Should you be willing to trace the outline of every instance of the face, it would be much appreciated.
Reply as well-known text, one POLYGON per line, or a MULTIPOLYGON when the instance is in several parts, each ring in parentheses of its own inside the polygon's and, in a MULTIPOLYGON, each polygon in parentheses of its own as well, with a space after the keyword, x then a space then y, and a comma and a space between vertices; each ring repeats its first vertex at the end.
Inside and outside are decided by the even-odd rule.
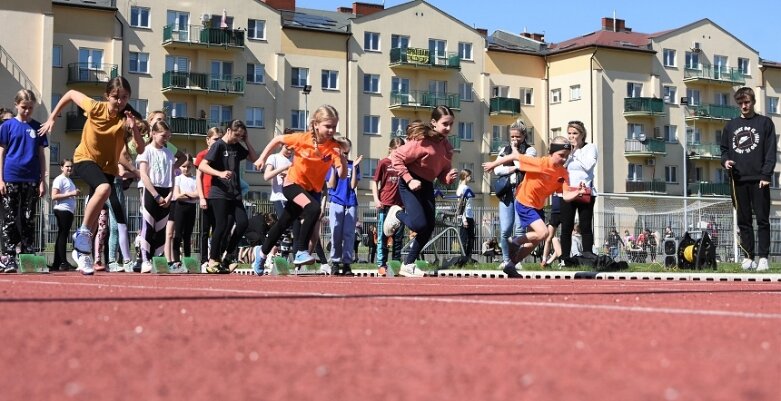
POLYGON ((564 166, 564 165, 568 158, 571 151, 567 149, 563 149, 558 151, 551 154, 551 158, 554 163, 559 165, 564 166))
POLYGON ((453 116, 449 115, 445 115, 438 120, 433 120, 431 121, 433 129, 442 136, 446 136, 450 133, 454 120, 453 116))
POLYGON ((738 99, 737 103, 743 116, 750 116, 754 114, 754 109, 755 101, 749 100, 751 99, 747 96, 738 99))
POLYGON ((150 123, 150 126, 152 126, 157 122, 165 120, 165 114, 163 113, 156 113, 152 115, 151 115, 148 122, 150 123))
POLYGON ((224 141, 231 144, 236 143, 245 139, 247 134, 245 129, 241 128, 235 130, 231 129, 227 130, 224 136, 224 141))
POLYGON ((581 135, 580 131, 577 129, 573 127, 568 127, 567 132, 568 139, 573 146, 579 147, 583 142, 583 135, 581 135))
POLYGON ((284 145, 281 152, 284 157, 289 158, 292 156, 293 156, 293 150, 292 148, 284 145))
POLYGON ((153 132, 152 135, 152 143, 159 147, 164 147, 166 144, 170 136, 170 132, 166 131, 162 131, 158 132, 153 132))
POLYGON ((112 114, 114 114, 124 109, 129 99, 130 93, 126 90, 122 88, 117 88, 110 93, 105 96, 109 104, 109 109, 112 114))
POLYGON ((71 175, 73 166, 72 162, 66 162, 59 168, 61 168, 61 172, 67 177, 69 177, 71 175))
POLYGON ((314 129, 316 133, 319 142, 333 138, 335 134, 338 123, 338 119, 326 119, 319 122, 314 125, 314 129))
POLYGON ((191 170, 191 162, 188 160, 180 166, 180 170, 182 174, 186 176, 190 176, 191 170))
POLYGON ((17 114, 22 121, 28 121, 32 118, 32 114, 34 107, 34 102, 30 101, 23 100, 15 104, 15 107, 17 111, 17 114))
POLYGON ((209 149, 212 145, 218 138, 216 135, 212 135, 212 136, 206 138, 207 149, 208 147, 209 149))
POLYGON ((517 129, 512 129, 509 131, 510 137, 510 141, 513 146, 517 146, 518 144, 522 143, 525 138, 525 134, 521 131, 517 129))

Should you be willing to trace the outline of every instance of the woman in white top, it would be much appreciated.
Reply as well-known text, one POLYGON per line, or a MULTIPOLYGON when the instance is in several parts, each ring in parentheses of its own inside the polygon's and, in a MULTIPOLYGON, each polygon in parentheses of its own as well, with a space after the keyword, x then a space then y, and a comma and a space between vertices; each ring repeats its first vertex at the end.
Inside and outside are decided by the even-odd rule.
POLYGON ((470 263, 473 250, 475 238, 475 224, 473 206, 474 193, 468 184, 472 176, 472 172, 468 169, 462 169, 459 174, 459 184, 457 188, 456 194, 459 198, 459 209, 464 208, 456 212, 460 213, 461 225, 459 229, 459 234, 462 245, 464 247, 465 257, 462 263, 470 263))
POLYGON ((569 175, 569 187, 577 187, 581 185, 591 189, 592 195, 589 202, 561 202, 560 218, 561 222, 561 249, 562 255, 570 255, 572 246, 572 234, 575 224, 575 216, 577 212, 580 230, 582 237, 582 249, 586 252, 592 252, 594 242, 593 227, 593 213, 596 196, 596 191, 593 185, 594 177, 598 156, 596 145, 585 142, 586 132, 584 124, 579 121, 569 121, 567 128, 567 132, 572 148, 571 154, 565 164, 569 175))
POLYGON ((196 206, 199 200, 195 177, 192 171, 192 157, 188 153, 184 162, 180 167, 181 174, 175 177, 174 194, 174 198, 177 203, 175 210, 175 232, 173 244, 173 260, 175 267, 180 267, 181 256, 180 245, 183 249, 184 257, 191 257, 191 239, 196 217, 196 206))
POLYGON ((60 163, 61 174, 56 177, 52 184, 51 197, 54 202, 53 211, 57 221, 58 229, 58 233, 55 245, 54 259, 52 265, 48 268, 53 271, 60 270, 69 270, 74 267, 67 262, 66 252, 66 248, 69 232, 73 222, 76 202, 74 198, 81 193, 70 178, 73 164, 70 159, 63 159, 60 163))

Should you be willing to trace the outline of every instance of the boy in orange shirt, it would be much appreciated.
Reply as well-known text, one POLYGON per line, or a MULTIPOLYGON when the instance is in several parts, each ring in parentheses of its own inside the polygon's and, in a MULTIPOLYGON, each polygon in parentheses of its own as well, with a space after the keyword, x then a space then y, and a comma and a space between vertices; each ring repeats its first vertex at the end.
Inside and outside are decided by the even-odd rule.
POLYGON ((515 198, 515 210, 521 221, 521 225, 529 227, 531 231, 513 238, 510 242, 510 252, 511 262, 502 269, 509 278, 518 278, 522 277, 517 271, 515 265, 531 253, 538 243, 546 238, 547 232, 544 220, 543 208, 547 198, 554 193, 562 191, 564 201, 570 201, 583 194, 585 188, 581 187, 576 190, 570 190, 568 184, 568 173, 564 165, 571 151, 571 146, 566 138, 561 135, 552 139, 548 156, 537 158, 520 154, 514 147, 511 154, 498 158, 492 162, 483 163, 484 171, 489 172, 495 167, 516 160, 520 160, 520 169, 526 173, 523 181, 516 191, 515 198))

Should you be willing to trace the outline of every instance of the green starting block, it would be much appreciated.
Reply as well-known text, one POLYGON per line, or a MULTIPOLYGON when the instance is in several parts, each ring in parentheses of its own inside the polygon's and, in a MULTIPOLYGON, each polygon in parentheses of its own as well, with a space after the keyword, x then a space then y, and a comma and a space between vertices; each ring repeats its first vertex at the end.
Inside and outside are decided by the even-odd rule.
POLYGON ((47 273, 49 272, 45 257, 41 255, 29 254, 18 254, 18 263, 19 273, 47 273))
POLYGON ((386 277, 393 277, 398 275, 401 266, 401 262, 397 260, 392 260, 387 263, 386 277))
POLYGON ((286 258, 282 257, 275 257, 273 260, 273 267, 270 275, 289 275, 290 271, 290 264, 286 258))
POLYGON ((182 263, 187 269, 189 274, 200 273, 201 273, 201 267, 197 259, 192 257, 183 257, 182 259, 182 263))
POLYGON ((161 274, 168 274, 169 272, 167 259, 164 257, 153 257, 152 262, 152 273, 161 274))

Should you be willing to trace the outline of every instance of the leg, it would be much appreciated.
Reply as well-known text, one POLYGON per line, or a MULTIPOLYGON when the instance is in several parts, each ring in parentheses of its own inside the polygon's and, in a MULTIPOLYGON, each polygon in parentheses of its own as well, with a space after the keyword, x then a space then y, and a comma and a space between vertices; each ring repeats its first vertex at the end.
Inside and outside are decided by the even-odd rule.
POLYGON ((355 233, 357 208, 354 206, 349 206, 344 208, 343 219, 343 244, 347 246, 343 246, 342 263, 349 264, 356 260, 357 253, 352 245, 355 244, 356 238, 355 233))
POLYGON ((20 241, 20 236, 16 221, 20 206, 20 189, 17 183, 6 183, 6 194, 2 197, 4 213, 2 229, 3 243, 4 248, 2 254, 12 257, 16 255, 16 246, 20 241))
POLYGON ((758 183, 751 187, 752 193, 752 205, 757 224, 757 250, 756 255, 760 258, 768 258, 770 250, 770 225, 769 221, 770 205, 770 191, 769 187, 759 188, 758 183))
POLYGON ((331 232, 331 242, 330 261, 333 263, 350 263, 352 260, 343 260, 342 257, 345 251, 342 249, 346 246, 351 248, 353 243, 345 244, 345 225, 344 220, 346 208, 342 205, 331 202, 329 204, 329 224, 331 232))
POLYGON ((37 209, 39 197, 38 192, 38 186, 33 183, 25 183, 23 210, 20 216, 22 218, 21 231, 21 248, 24 253, 35 253, 33 247, 35 243, 36 230, 35 223, 35 217, 37 214, 37 209))
POLYGON ((502 252, 502 259, 504 264, 510 263, 509 241, 512 237, 517 218, 515 214, 514 204, 506 205, 500 201, 499 206, 500 234, 499 244, 502 252))
POLYGON ((62 210, 54 209, 54 213, 57 221, 58 229, 58 233, 55 245, 54 260, 52 265, 55 269, 64 264, 67 264, 66 250, 67 240, 73 220, 73 213, 67 210, 62 210))
MULTIPOLYGON (((384 230, 382 229, 387 211, 387 208, 384 206, 378 209, 377 228, 378 226, 377 235, 376 260, 378 267, 385 266, 387 263, 387 256, 388 250, 386 238, 384 234, 384 230)), ((399 231, 404 231, 400 229, 399 231)))
POLYGON ((231 214, 233 210, 229 210, 230 206, 229 201, 224 199, 208 199, 209 206, 213 211, 215 219, 215 226, 213 232, 209 259, 213 262, 218 262, 222 259, 222 255, 227 245, 227 238, 233 222, 231 214))
POLYGON ((748 259, 754 259, 755 254, 754 243, 754 237, 752 219, 751 192, 751 185, 759 185, 755 182, 734 182, 734 188, 733 199, 736 204, 737 218, 737 224, 740 231, 740 246, 748 259))
POLYGON ((575 215, 578 210, 578 204, 574 202, 570 202, 562 201, 560 205, 561 233, 560 238, 562 255, 565 257, 569 257, 571 250, 572 232, 574 228, 575 215))
POLYGON ((399 185, 400 192, 405 209, 404 212, 399 212, 398 217, 401 222, 415 232, 416 236, 412 241, 409 248, 409 252, 405 260, 405 264, 409 264, 414 263, 423 247, 428 241, 433 231, 435 222, 435 206, 433 194, 433 184, 425 181, 421 181, 422 185, 420 189, 416 191, 411 191, 407 186, 405 182, 401 181, 399 185))
POLYGON ((209 246, 209 242, 210 232, 213 225, 211 224, 212 220, 211 213, 211 208, 208 207, 200 210, 200 231, 199 235, 200 241, 200 246, 199 250, 200 254, 201 264, 208 262, 209 246))
POLYGON ((233 219, 235 222, 235 227, 225 250, 230 257, 237 252, 239 242, 243 236, 248 226, 248 220, 246 211, 241 200, 232 200, 231 204, 233 219))
POLYGON ((592 253, 594 244, 593 222, 594 204, 595 206, 596 197, 592 197, 590 203, 579 203, 578 206, 579 226, 582 239, 583 253, 587 252, 592 253))

